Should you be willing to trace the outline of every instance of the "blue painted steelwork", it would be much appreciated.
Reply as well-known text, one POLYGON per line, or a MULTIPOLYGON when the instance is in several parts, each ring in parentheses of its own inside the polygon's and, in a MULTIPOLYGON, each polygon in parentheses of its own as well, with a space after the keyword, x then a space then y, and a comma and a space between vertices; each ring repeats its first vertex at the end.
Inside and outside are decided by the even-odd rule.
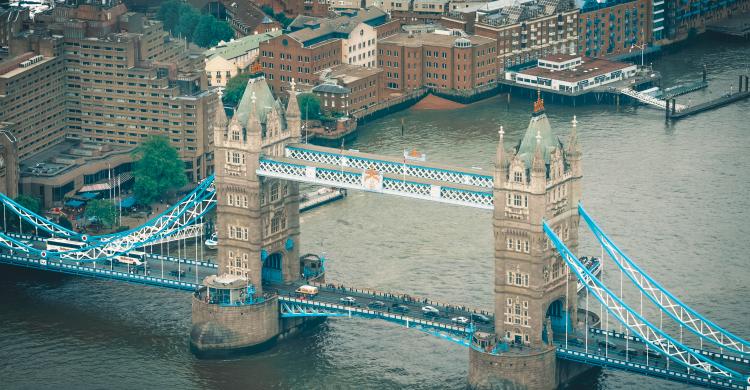
POLYGON ((307 307, 284 302, 282 302, 279 306, 280 313, 282 318, 291 318, 314 317, 348 317, 346 313, 323 310, 316 307, 307 307))
POLYGON ((432 167, 414 164, 406 161, 399 162, 361 156, 341 154, 339 150, 331 148, 327 151, 295 146, 286 146, 286 156, 303 161, 316 162, 332 165, 338 165, 362 169, 368 169, 372 168, 382 172, 436 180, 488 188, 493 188, 493 177, 489 175, 484 175, 477 173, 445 168, 432 167))
POLYGON ((563 347, 556 348, 556 354, 558 358, 583 363, 590 365, 612 368, 633 372, 643 375, 650 376, 706 387, 725 389, 747 389, 743 381, 730 378, 710 376, 706 377, 699 375, 680 372, 642 364, 625 360, 617 359, 610 357, 563 347))
POLYGON ((654 280, 613 243, 586 211, 580 203, 578 207, 579 213, 583 218, 600 243, 615 263, 640 291, 644 293, 661 311, 702 339, 721 347, 743 355, 750 354, 750 342, 743 339, 718 326, 685 304, 654 280))
MULTIPOLYGON (((709 357, 746 365, 750 366, 750 359, 726 354, 694 348, 690 348, 695 352, 709 357)), ((639 337, 618 332, 611 330, 606 330, 590 327, 588 332, 595 334, 607 335, 609 337, 623 339, 627 339, 631 342, 640 343, 644 343, 639 337)))
POLYGON ((37 269, 47 271, 63 273, 89 277, 101 278, 162 287, 192 292, 201 286, 194 283, 135 274, 130 273, 69 264, 57 261, 50 261, 43 259, 38 259, 6 254, 0 254, 0 263, 37 269))
POLYGON ((586 269, 554 232, 545 221, 542 226, 546 234, 570 269, 574 271, 577 277, 602 305, 619 321, 632 332, 637 335, 656 351, 661 352, 676 363, 691 369, 699 371, 711 376, 718 376, 746 382, 749 378, 714 361, 693 351, 688 347, 677 341, 662 330, 649 322, 626 304, 597 278, 586 269))

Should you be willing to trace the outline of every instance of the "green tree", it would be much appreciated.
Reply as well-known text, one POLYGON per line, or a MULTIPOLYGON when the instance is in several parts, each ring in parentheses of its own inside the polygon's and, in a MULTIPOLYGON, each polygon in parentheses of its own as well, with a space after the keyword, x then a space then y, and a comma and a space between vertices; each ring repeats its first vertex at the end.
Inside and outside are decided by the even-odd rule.
POLYGON ((22 206, 31 211, 38 214, 41 210, 40 203, 39 199, 28 195, 20 194, 14 200, 22 206))
POLYGON ((182 4, 179 9, 179 20, 174 33, 191 42, 193 38, 193 33, 201 15, 189 4, 182 4))
POLYGON ((212 46, 213 37, 213 33, 212 29, 215 22, 215 18, 210 15, 201 15, 196 26, 192 34, 194 42, 199 46, 204 47, 208 47, 212 46))
POLYGON ((57 224, 67 229, 72 230, 73 227, 72 224, 69 219, 63 216, 59 216, 57 219, 57 224))
POLYGON ((163 22, 164 29, 173 33, 179 21, 180 13, 181 2, 178 0, 170 0, 161 4, 161 5, 157 14, 157 18, 163 22))
POLYGON ((249 74, 240 74, 228 80, 222 98, 224 105, 233 107, 237 106, 244 92, 251 75, 249 74))
POLYGON ((225 21, 221 21, 214 18, 213 19, 214 22, 211 27, 212 40, 209 46, 215 46, 220 40, 227 41, 231 40, 234 36, 234 31, 229 24, 225 21))
POLYGON ((171 146, 168 139, 163 136, 154 136, 139 146, 132 154, 135 161, 133 173, 135 180, 133 189, 136 197, 141 204, 150 204, 171 191, 187 185, 187 178, 184 171, 184 163, 180 159, 176 149, 171 146))
POLYGON ((303 120, 310 119, 319 119, 321 115, 320 110, 321 107, 320 100, 317 96, 311 93, 303 93, 299 95, 298 94, 297 98, 301 115, 303 120))
POLYGON ((97 199, 88 202, 84 214, 85 217, 91 220, 96 220, 105 226, 110 227, 114 224, 117 216, 117 210, 114 204, 111 200, 101 199, 97 199))

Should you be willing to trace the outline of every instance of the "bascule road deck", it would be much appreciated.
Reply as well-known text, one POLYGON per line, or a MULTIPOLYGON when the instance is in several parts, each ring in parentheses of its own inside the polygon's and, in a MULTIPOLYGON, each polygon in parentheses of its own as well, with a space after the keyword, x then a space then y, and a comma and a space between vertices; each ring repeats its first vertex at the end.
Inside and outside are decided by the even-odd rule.
MULTIPOLYGON (((452 318, 463 317, 470 320, 475 313, 482 314, 480 310, 435 302, 424 298, 418 299, 407 294, 366 290, 330 284, 320 285, 319 294, 311 298, 306 298, 294 292, 301 286, 308 283, 303 280, 288 284, 278 283, 264 283, 264 289, 267 293, 278 294, 282 309, 282 317, 309 317, 314 312, 326 317, 358 317, 379 319, 407 326, 446 332, 458 335, 469 335, 474 329, 490 333, 494 331, 493 320, 490 313, 483 312, 490 319, 488 323, 474 323, 472 328, 466 325, 452 321, 452 318), (421 310, 424 305, 431 305, 440 311, 440 315, 427 315, 421 310), (343 302, 341 298, 353 297, 355 302, 343 302)), ((115 280, 191 292, 202 287, 201 282, 205 276, 217 273, 217 264, 210 261, 198 261, 187 258, 180 259, 176 257, 157 254, 148 255, 148 271, 144 274, 143 270, 127 265, 109 261, 73 263, 53 259, 47 260, 31 255, 3 250, 0 254, 0 263, 47 271, 57 272, 81 276, 115 280)), ((38 246, 42 246, 41 240, 32 240, 38 246)))

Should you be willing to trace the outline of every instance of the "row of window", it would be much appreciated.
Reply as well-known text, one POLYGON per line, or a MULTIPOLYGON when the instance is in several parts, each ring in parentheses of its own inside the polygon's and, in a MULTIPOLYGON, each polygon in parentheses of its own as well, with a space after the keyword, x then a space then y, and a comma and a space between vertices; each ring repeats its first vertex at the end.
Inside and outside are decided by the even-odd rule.
POLYGON ((517 193, 507 192, 506 195, 506 206, 519 207, 528 208, 528 195, 522 195, 517 193))
POLYGON ((530 244, 528 240, 523 241, 519 239, 515 240, 511 238, 507 238, 507 250, 513 250, 517 252, 521 252, 528 253, 530 252, 530 244))
POLYGON ((239 207, 248 208, 248 196, 246 195, 234 194, 229 193, 231 194, 227 194, 227 205, 230 206, 235 206, 239 207))
POLYGON ((509 271, 507 275, 507 284, 512 285, 524 287, 529 287, 529 274, 525 273, 509 271))
POLYGON ((505 323, 509 324, 527 326, 529 326, 529 322, 530 318, 528 312, 528 301, 520 301, 516 300, 515 303, 512 298, 507 298, 506 307, 505 323))
POLYGON ((250 228, 230 225, 228 227, 228 238, 233 239, 247 241, 249 240, 249 229, 250 228))

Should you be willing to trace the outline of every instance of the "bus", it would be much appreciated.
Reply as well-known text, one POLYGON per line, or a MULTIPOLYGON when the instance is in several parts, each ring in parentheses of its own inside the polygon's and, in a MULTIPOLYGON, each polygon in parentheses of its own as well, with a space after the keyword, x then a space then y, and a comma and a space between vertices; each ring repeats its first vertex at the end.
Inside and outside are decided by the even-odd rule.
MULTIPOLYGON (((46 249, 51 252, 64 252, 83 248, 88 244, 87 243, 59 238, 48 238, 46 241, 46 249)), ((145 253, 138 251, 132 251, 120 254, 112 258, 112 261, 116 264, 121 264, 132 265, 138 267, 144 266, 145 262, 145 253)), ((82 261, 79 265, 83 265, 82 261)))
POLYGON ((60 238, 49 238, 45 240, 46 246, 47 251, 54 252, 64 252, 83 248, 87 244, 83 242, 69 240, 60 238))

